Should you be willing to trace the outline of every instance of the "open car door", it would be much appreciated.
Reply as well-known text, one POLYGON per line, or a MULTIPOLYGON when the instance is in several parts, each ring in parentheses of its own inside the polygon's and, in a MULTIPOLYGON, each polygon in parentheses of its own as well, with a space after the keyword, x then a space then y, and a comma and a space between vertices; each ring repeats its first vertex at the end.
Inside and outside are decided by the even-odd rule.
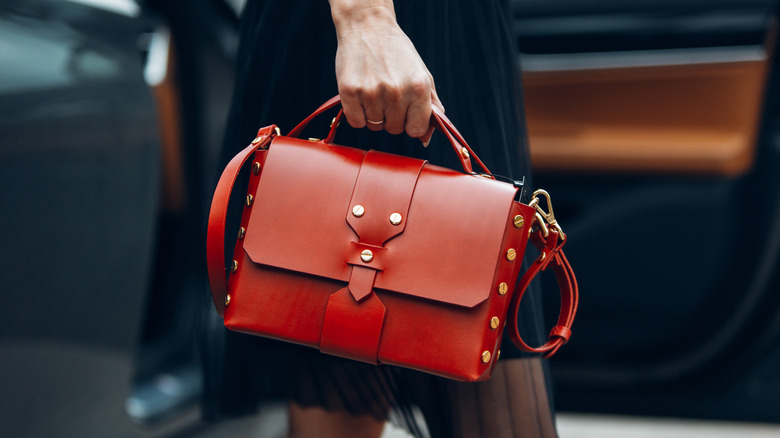
MULTIPOLYGON (((780 421, 779 376, 780 283, 778 277, 780 242, 780 144, 777 121, 780 100, 776 70, 773 66, 776 32, 775 4, 770 0, 576 1, 518 0, 515 4, 515 22, 523 69, 528 126, 537 185, 548 189, 554 197, 555 211, 571 238, 566 250, 580 282, 582 301, 571 344, 552 361, 558 408, 564 410, 780 421)), ((551 315, 558 310, 553 297, 547 303, 551 315)))

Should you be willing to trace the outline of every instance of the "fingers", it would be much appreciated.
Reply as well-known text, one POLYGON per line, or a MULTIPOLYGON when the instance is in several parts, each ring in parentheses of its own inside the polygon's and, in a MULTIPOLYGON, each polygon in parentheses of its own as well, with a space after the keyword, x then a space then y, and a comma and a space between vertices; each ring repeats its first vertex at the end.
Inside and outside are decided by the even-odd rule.
POLYGON ((351 127, 358 129, 365 127, 367 123, 360 97, 360 93, 355 89, 344 87, 345 88, 339 87, 339 93, 344 114, 344 116, 351 127))
POLYGON ((361 93, 361 103, 363 108, 363 112, 366 120, 366 127, 371 130, 378 131, 383 129, 385 120, 385 108, 386 104, 383 94, 380 90, 366 90, 361 93))
POLYGON ((340 92, 345 116, 351 127, 358 128, 366 127, 374 131, 385 130, 392 134, 400 134, 406 132, 409 136, 417 138, 424 136, 429 130, 432 104, 442 107, 435 93, 427 84, 409 86, 404 89, 397 87, 392 88, 388 87, 380 92, 356 91, 358 92, 340 92))

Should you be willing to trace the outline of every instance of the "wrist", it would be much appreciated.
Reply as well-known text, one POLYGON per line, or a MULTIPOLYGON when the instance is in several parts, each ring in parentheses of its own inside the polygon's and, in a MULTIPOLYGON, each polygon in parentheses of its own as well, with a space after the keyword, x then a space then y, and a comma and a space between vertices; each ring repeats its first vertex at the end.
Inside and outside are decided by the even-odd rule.
POLYGON ((330 0, 331 13, 338 37, 352 30, 358 30, 368 28, 375 28, 384 24, 396 25, 396 18, 392 0, 375 0, 371 1, 359 0, 330 0))

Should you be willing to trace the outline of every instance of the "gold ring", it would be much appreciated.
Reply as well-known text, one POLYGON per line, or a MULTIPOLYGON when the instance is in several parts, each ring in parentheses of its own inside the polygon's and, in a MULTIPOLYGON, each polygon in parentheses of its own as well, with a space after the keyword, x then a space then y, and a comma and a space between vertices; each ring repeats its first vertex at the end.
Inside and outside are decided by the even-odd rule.
POLYGON ((380 125, 384 124, 384 120, 379 121, 375 121, 368 119, 366 119, 367 123, 374 125, 380 125))

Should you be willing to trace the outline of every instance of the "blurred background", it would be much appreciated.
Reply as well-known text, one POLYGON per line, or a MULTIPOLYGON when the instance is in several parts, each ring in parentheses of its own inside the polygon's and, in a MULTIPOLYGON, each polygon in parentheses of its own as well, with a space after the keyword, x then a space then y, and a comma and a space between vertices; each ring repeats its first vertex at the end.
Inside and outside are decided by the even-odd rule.
MULTIPOLYGON (((780 262, 780 92, 775 57, 777 26, 775 0, 513 0, 513 16, 525 86, 526 106, 536 184, 552 193, 557 215, 571 239, 566 251, 577 274, 583 296, 571 343, 551 361, 562 436, 695 436, 660 434, 669 423, 713 428, 701 436, 713 436, 728 423, 759 423, 738 432, 745 436, 780 436, 780 262), (623 425, 659 435, 607 431, 623 425)), ((0 0, 0 261, 4 286, 0 301, 0 436, 220 436, 226 433, 266 436, 282 433, 284 416, 277 404, 266 407, 261 421, 206 422, 200 416, 205 376, 198 353, 204 324, 218 324, 204 281, 202 239, 233 82, 241 1, 207 0, 0 0)), ((558 311, 555 295, 545 302, 551 319, 558 311)))

